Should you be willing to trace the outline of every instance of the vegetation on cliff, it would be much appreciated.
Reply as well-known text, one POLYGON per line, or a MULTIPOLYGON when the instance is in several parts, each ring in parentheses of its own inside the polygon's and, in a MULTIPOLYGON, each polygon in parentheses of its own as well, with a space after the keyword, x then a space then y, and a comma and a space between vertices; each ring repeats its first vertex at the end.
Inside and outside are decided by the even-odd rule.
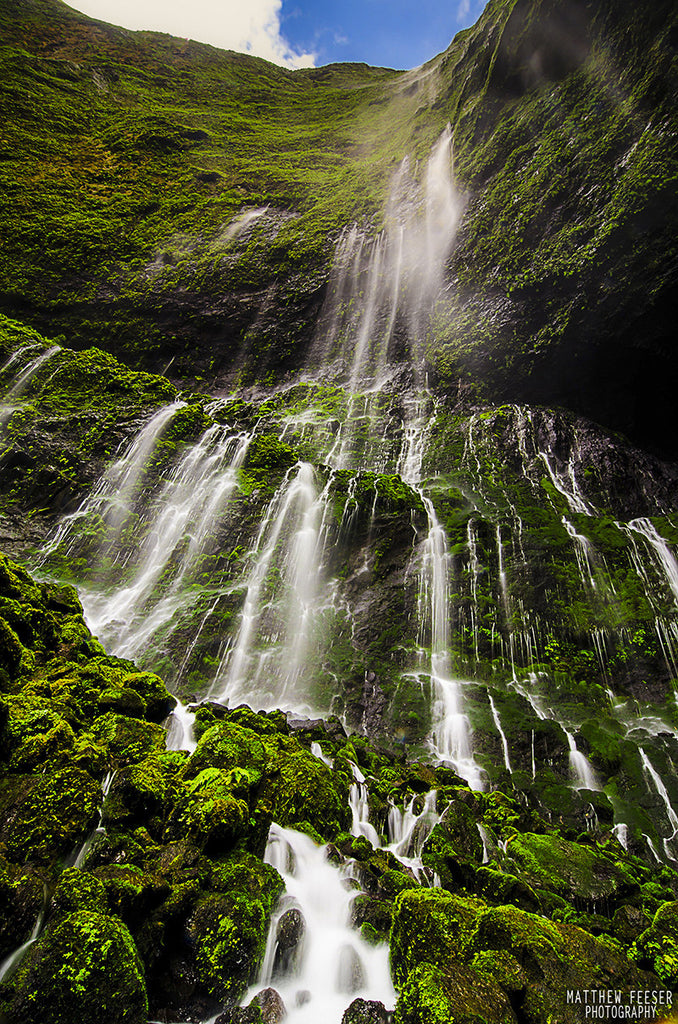
POLYGON ((0 281, 1 309, 53 334, 65 332, 76 347, 104 346, 132 365, 161 370, 171 357, 174 377, 190 381, 271 380, 299 367, 321 305, 335 242, 351 221, 377 231, 391 176, 402 158, 423 158, 447 121, 452 125, 458 180, 467 205, 450 270, 451 285, 428 341, 428 359, 438 387, 449 394, 461 387, 486 400, 560 403, 623 430, 658 450, 673 451, 672 393, 678 379, 670 345, 672 297, 676 288, 675 8, 667 1, 640 15, 634 5, 506 1, 490 2, 477 25, 459 34, 445 52, 412 73, 348 65, 290 72, 250 57, 149 33, 129 33, 83 17, 60 3, 11 0, 1 13, 3 134, 0 281))
POLYGON ((488 1021, 579 1019, 566 997, 569 988, 665 991, 675 985, 677 875, 669 867, 651 867, 626 853, 606 827, 564 841, 558 828, 502 792, 475 793, 450 769, 410 763, 358 736, 347 737, 338 722, 294 723, 282 716, 206 703, 198 710, 198 745, 193 753, 166 750, 164 731, 156 724, 174 703, 159 679, 105 654, 83 624, 80 605, 72 589, 37 583, 5 556, 0 561, 2 726, 1 957, 27 939, 43 904, 46 908, 44 929, 0 989, 6 1021, 14 1023, 34 1017, 60 1024, 105 1012, 109 1020, 146 1024, 149 1002, 152 1016, 212 1013, 239 1000, 262 958, 269 919, 283 886, 275 870, 261 861, 270 820, 308 831, 339 863, 351 858, 362 895, 355 901, 355 920, 371 942, 390 938, 392 971, 399 994, 396 1021, 446 1021, 479 1013, 488 1021), (428 791, 436 788, 440 822, 421 836, 424 863, 440 876, 441 888, 430 889, 391 853, 347 833, 350 765, 359 765, 370 789, 371 819, 383 837, 390 806, 421 806, 428 791), (310 751, 319 738, 332 771, 310 751))

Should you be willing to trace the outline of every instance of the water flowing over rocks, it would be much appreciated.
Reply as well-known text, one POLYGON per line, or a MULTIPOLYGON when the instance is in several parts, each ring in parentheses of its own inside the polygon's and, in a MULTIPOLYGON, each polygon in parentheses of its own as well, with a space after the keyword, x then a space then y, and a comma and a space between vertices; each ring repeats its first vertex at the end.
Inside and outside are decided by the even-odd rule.
POLYGON ((93 22, 56 1, 9 0, 0 13, 3 129, 7 136, 0 177, 21 203, 0 208, 0 547, 0 812, 0 1020, 9 1024, 150 1024, 537 1024, 581 1022, 571 991, 615 991, 626 1008, 637 991, 663 1007, 678 988, 678 473, 675 442, 675 14, 670 5, 499 1, 427 66, 405 73, 348 65, 290 73, 249 57, 93 22))

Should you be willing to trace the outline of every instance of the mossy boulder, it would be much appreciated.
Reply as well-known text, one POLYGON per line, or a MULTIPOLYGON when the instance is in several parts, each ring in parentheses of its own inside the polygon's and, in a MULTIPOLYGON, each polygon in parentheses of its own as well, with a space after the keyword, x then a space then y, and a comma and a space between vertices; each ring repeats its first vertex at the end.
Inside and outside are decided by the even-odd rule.
POLYGON ((69 853, 84 840, 95 819, 101 800, 101 785, 85 772, 76 768, 64 768, 48 775, 30 776, 7 776, 0 781, 0 840, 6 844, 7 855, 10 860, 50 862, 69 853))
POLYGON ((95 720, 87 734, 94 744, 107 749, 113 761, 122 766, 143 760, 146 756, 164 751, 165 747, 165 732, 159 725, 112 712, 108 712, 95 720))
POLYGON ((263 771, 267 763, 267 753, 261 738, 250 729, 228 722, 219 722, 208 729, 201 737, 185 768, 184 774, 188 777, 194 776, 207 767, 228 770, 238 767, 263 771))
POLYGON ((452 970, 444 970, 430 963, 421 963, 413 968, 404 984, 395 1009, 394 1024, 514 1024, 517 1020, 508 998, 496 982, 480 975, 467 965, 455 964, 452 970))
POLYGON ((75 734, 71 725, 59 712, 54 702, 32 695, 23 693, 7 700, 9 714, 6 731, 7 748, 10 752, 9 763, 10 769, 18 772, 31 770, 57 759, 62 762, 68 757, 75 743, 75 734))
POLYGON ((209 993, 219 999, 238 1002, 248 984, 255 977, 265 950, 270 915, 283 888, 282 881, 275 870, 251 855, 242 859, 225 864, 213 879, 222 891, 205 895, 192 912, 186 927, 195 949, 195 965, 201 982, 209 993))
POLYGON ((160 722, 169 715, 176 704, 176 699, 169 693, 160 677, 150 672, 139 672, 124 676, 122 683, 126 689, 136 692, 144 702, 146 718, 153 722, 160 722))
POLYGON ((391 971, 396 987, 402 987, 410 973, 421 963, 427 963, 446 971, 453 960, 458 959, 466 946, 474 930, 477 921, 485 906, 481 901, 455 895, 436 889, 426 889, 416 888, 401 892, 395 902, 390 939, 390 951, 391 971))
POLYGON ((265 739, 267 758, 267 782, 263 795, 271 808, 273 819, 283 826, 293 826, 299 822, 308 822, 324 839, 330 839, 350 824, 350 813, 348 807, 348 787, 346 781, 337 773, 332 771, 301 744, 297 738, 278 734, 265 739))
POLYGON ((27 940, 44 903, 43 882, 37 873, 9 862, 0 855, 0 960, 27 940))
POLYGON ((149 756, 135 764, 129 765, 116 772, 104 807, 103 818, 104 822, 115 822, 121 824, 144 823, 148 825, 157 817, 162 818, 166 802, 176 795, 178 784, 173 780, 180 767, 173 753, 162 753, 149 756))
POLYGON ((483 845, 473 807, 460 800, 453 798, 444 812, 440 822, 434 827, 424 846, 422 853, 422 861, 439 874, 443 887, 452 890, 458 887, 461 883, 466 884, 473 873, 475 867, 481 864, 483 856, 483 845))
POLYGON ((508 872, 496 870, 487 866, 482 866, 476 872, 474 882, 474 890, 485 900, 490 903, 505 904, 511 903, 531 912, 540 912, 542 908, 539 896, 525 881, 508 872))
POLYGON ((24 652, 24 648, 17 635, 6 620, 0 616, 0 667, 9 674, 10 678, 15 676, 19 669, 24 652))
POLYGON ((71 1024, 75 1021, 105 1020, 109 1024, 147 1024, 148 1006, 142 966, 134 943, 126 926, 118 919, 90 911, 80 911, 49 927, 35 948, 27 970, 23 975, 9 1014, 10 1024, 24 1024, 27 1020, 39 1021, 43 1024, 71 1024))
POLYGON ((93 877, 104 887, 110 911, 123 920, 131 928, 136 928, 166 899, 170 892, 170 886, 160 875, 146 871, 134 865, 118 864, 108 864, 93 870, 93 877))
POLYGON ((51 914, 56 918, 62 918, 81 911, 100 913, 106 913, 108 908, 105 884, 91 873, 75 868, 67 868, 62 872, 50 903, 51 914))
POLYGON ((641 933, 631 951, 632 958, 641 965, 654 971, 667 986, 675 990, 678 986, 678 902, 672 901, 663 904, 657 911, 649 928, 641 933))
POLYGON ((583 901, 592 907, 598 904, 612 905, 622 897, 638 891, 638 883, 626 867, 601 854, 594 848, 565 840, 556 835, 540 835, 528 833, 514 835, 508 843, 507 852, 510 861, 516 866, 518 874, 531 886, 548 889, 563 897, 583 901))
POLYGON ((528 980, 521 1012, 527 1021, 536 1024, 549 1019, 573 1023, 580 1019, 580 1008, 568 1003, 568 989, 610 988, 625 991, 632 989, 660 989, 661 985, 657 978, 634 968, 618 945, 603 938, 597 939, 574 925, 554 922, 511 906, 503 906, 487 910, 480 918, 468 947, 471 956, 490 950, 508 953, 517 961, 528 980))
POLYGON ((195 778, 184 782, 184 793, 180 798, 167 831, 167 838, 177 838, 185 836, 210 855, 225 855, 247 834, 249 822, 249 809, 247 801, 237 795, 250 781, 247 770, 239 768, 229 770, 212 767, 204 769, 195 778))

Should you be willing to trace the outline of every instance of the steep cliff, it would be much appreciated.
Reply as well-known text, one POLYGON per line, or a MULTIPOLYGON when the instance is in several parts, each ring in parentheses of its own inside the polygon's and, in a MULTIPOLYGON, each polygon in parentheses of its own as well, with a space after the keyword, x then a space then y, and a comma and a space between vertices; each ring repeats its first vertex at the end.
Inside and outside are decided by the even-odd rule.
POLYGON ((673 3, 654 4, 648 13, 633 4, 491 2, 476 26, 459 34, 446 52, 415 71, 399 73, 353 65, 289 72, 248 57, 149 33, 129 33, 86 19, 60 4, 10 0, 1 15, 3 117, 2 310, 79 345, 103 344, 130 364, 160 371, 173 358, 172 375, 213 386, 228 379, 271 380, 298 368, 313 332, 338 235, 352 220, 378 228, 391 175, 403 157, 423 158, 448 120, 453 126, 457 176, 467 204, 458 245, 448 268, 450 285, 426 351, 438 387, 450 394, 462 383, 481 399, 564 404, 665 453, 674 452, 672 298, 676 285, 676 29, 673 3))

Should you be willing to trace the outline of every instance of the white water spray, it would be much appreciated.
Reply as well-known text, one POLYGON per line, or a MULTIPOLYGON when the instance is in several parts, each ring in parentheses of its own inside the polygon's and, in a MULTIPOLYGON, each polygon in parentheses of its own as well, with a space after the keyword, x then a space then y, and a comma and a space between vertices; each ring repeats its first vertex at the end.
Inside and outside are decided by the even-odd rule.
POLYGON ((316 846, 308 836, 273 824, 271 828, 265 858, 283 877, 287 893, 272 920, 266 952, 258 983, 245 997, 245 1004, 262 988, 273 985, 284 1000, 288 1015, 285 1019, 289 1024, 340 1024, 344 1012, 354 998, 382 1001, 387 1008, 393 1007, 396 998, 390 977, 387 945, 371 946, 350 925, 351 905, 355 892, 346 886, 346 869, 337 868, 326 859, 325 848, 316 846), (284 912, 292 907, 300 911, 304 926, 304 934, 292 971, 276 972, 276 937, 278 921, 284 912))

